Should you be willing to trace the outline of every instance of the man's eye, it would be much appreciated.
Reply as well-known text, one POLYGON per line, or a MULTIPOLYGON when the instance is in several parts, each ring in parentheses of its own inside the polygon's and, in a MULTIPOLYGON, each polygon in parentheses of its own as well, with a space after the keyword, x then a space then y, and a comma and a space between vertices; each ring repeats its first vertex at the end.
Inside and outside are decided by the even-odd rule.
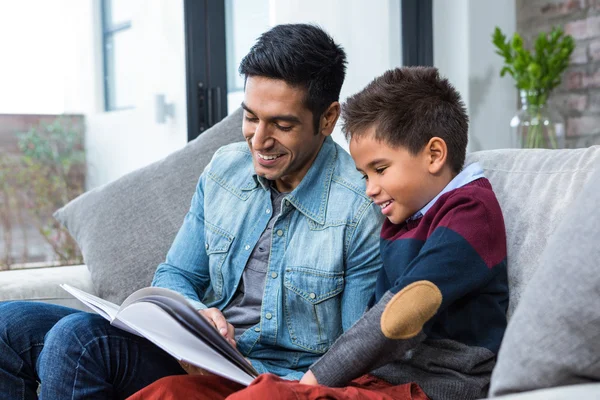
POLYGON ((251 122, 258 122, 258 118, 249 116, 245 116, 246 121, 251 122))
POLYGON ((278 129, 285 132, 291 131, 293 128, 293 126, 283 126, 276 124, 277 129, 278 129))

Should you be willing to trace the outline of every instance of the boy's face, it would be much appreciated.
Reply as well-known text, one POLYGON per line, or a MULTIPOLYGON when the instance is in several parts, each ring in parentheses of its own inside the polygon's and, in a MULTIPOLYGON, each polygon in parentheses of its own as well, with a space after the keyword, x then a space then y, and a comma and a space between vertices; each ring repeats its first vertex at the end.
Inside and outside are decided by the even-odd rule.
POLYGON ((285 81, 257 76, 251 76, 247 78, 243 102, 244 116, 242 128, 243 134, 251 151, 255 170, 257 174, 275 182, 278 190, 284 192, 293 190, 300 182, 312 164, 318 153, 325 137, 331 133, 330 129, 315 135, 312 112, 306 108, 304 101, 307 93, 304 89, 288 85, 285 81))
POLYGON ((394 148, 384 142, 375 140, 375 127, 367 129, 364 135, 352 138, 349 146, 351 155, 358 169, 366 179, 366 194, 380 207, 383 214, 394 224, 400 224, 413 215, 428 203, 438 193, 430 172, 430 159, 424 150, 415 156, 403 147, 394 148))

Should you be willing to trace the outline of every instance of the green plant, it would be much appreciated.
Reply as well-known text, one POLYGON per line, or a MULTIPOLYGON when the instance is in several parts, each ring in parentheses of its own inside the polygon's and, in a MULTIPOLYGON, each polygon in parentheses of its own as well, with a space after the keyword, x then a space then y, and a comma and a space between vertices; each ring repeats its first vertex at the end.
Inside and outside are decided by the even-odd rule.
POLYGON ((496 53, 504 58, 504 66, 499 75, 504 76, 507 72, 515 79, 516 87, 521 90, 525 90, 532 95, 528 100, 532 105, 541 105, 545 104, 551 91, 561 83, 561 75, 568 66, 570 57, 575 47, 574 39, 569 35, 565 35, 560 27, 553 28, 550 33, 540 32, 534 44, 535 53, 525 49, 522 37, 515 32, 510 42, 497 26, 493 35, 493 43, 497 49, 496 53))
MULTIPOLYGON (((504 58, 504 65, 500 73, 501 77, 509 74, 514 78, 516 87, 524 93, 533 121, 529 129, 524 143, 526 147, 538 147, 542 141, 542 125, 534 121, 542 121, 541 110, 546 104, 551 91, 560 84, 562 75, 569 64, 570 57, 575 47, 574 39, 569 35, 565 35, 561 27, 555 27, 549 32, 540 32, 533 45, 533 52, 525 48, 523 39, 518 33, 514 33, 512 39, 508 40, 499 27, 496 27, 492 36, 492 41, 496 49, 496 53, 504 58)), ((555 140, 553 134, 549 136, 550 141, 555 140)), ((554 141, 551 146, 556 148, 556 142, 554 141)))
POLYGON ((82 261, 81 253, 76 243, 67 232, 52 216, 53 212, 83 192, 85 183, 85 156, 82 129, 67 118, 60 117, 48 124, 42 123, 31 128, 27 132, 18 134, 18 145, 21 152, 20 163, 16 178, 27 212, 36 225, 37 229, 51 247, 61 264, 78 263, 82 261))

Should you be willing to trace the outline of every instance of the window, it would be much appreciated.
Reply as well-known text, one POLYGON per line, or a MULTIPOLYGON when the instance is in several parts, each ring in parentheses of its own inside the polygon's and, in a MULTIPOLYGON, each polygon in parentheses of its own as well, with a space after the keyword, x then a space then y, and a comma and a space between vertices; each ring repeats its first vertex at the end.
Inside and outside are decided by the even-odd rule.
POLYGON ((134 0, 101 0, 102 13, 104 85, 104 96, 105 110, 110 111, 134 108, 134 92, 131 77, 135 75, 135 40, 132 30, 131 18, 133 14, 134 0))

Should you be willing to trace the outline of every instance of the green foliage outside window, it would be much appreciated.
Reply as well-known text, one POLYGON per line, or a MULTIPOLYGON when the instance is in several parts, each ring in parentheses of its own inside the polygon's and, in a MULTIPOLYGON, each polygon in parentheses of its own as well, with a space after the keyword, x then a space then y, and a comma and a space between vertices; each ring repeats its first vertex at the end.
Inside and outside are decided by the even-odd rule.
MULTIPOLYGON (((28 131, 17 135, 20 154, 16 155, 0 154, 0 219, 4 240, 3 258, 0 262, 5 268, 15 261, 11 259, 11 244, 14 240, 12 230, 14 220, 31 221, 37 230, 52 249, 57 262, 62 265, 67 264, 82 263, 82 258, 78 246, 68 233, 52 216, 53 212, 83 192, 85 187, 85 156, 82 129, 67 118, 60 117, 50 123, 43 123, 33 127, 28 131)), ((26 243, 28 238, 22 238, 26 243)))

